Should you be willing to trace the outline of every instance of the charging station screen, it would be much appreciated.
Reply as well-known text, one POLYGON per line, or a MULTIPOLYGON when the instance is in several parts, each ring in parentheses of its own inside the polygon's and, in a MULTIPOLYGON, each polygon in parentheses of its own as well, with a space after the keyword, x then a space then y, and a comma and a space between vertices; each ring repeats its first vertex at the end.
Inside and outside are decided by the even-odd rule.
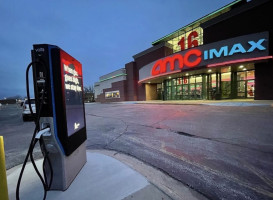
POLYGON ((83 99, 83 87, 82 72, 82 68, 81 63, 80 63, 62 50, 60 50, 60 54, 61 64, 63 75, 63 86, 66 115, 67 127, 67 131, 68 137, 72 135, 84 127, 85 127, 84 112, 83 99))

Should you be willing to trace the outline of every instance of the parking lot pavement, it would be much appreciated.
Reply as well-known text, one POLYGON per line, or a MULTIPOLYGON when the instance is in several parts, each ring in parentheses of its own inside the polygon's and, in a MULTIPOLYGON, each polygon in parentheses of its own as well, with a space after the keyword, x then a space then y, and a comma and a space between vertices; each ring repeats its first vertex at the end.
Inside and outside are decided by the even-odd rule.
POLYGON ((273 109, 270 105, 262 106, 224 106, 202 105, 179 105, 146 104, 130 103, 132 104, 116 103, 112 104, 98 104, 86 105, 86 113, 88 140, 88 149, 108 149, 127 154, 155 167, 211 199, 273 199, 273 171, 273 109))
MULTIPOLYGON (((23 122, 22 117, 22 107, 18 105, 14 104, 8 105, 3 105, 0 111, 0 125, 1 129, 0 133, 4 138, 5 151, 6 159, 6 168, 9 169, 12 167, 22 163, 25 157, 35 126, 33 121, 23 122)), ((40 152, 38 146, 34 150, 34 158, 39 158, 43 155, 40 152)))
MULTIPOLYGON (((145 104, 135 103, 86 104, 87 145, 89 149, 104 149, 111 150, 132 156, 155 168, 210 199, 273 199, 273 193, 273 144, 273 108, 269 103, 262 106, 246 106, 240 105, 236 102, 227 106, 219 105, 211 105, 175 104, 169 105, 153 103, 145 104)), ((21 108, 11 104, 0 111, 0 124, 3 128, 1 135, 4 135, 6 154, 7 168, 22 163, 34 128, 34 122, 23 122, 21 118, 21 108)), ((36 158, 41 157, 38 146, 36 152, 36 158)), ((219 102, 227 104, 229 102, 219 102)))
POLYGON ((22 125, 23 123, 23 121, 21 119, 22 108, 19 105, 15 104, 10 104, 8 105, 2 105, 0 112, 0 125, 1 127, 11 125, 22 125))

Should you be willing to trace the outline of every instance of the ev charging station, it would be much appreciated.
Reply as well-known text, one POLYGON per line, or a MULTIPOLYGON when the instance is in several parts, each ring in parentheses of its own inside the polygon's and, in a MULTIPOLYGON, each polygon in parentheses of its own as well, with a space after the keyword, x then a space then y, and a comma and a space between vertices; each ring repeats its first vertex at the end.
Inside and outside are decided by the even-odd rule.
POLYGON ((33 66, 33 76, 36 107, 36 113, 40 113, 40 118, 39 123, 40 129, 50 128, 50 132, 41 135, 40 142, 42 153, 48 157, 50 161, 45 159, 44 164, 45 182, 53 181, 49 190, 66 190, 80 171, 86 162, 86 148, 85 144, 86 138, 86 127, 83 91, 82 67, 81 63, 57 46, 44 44, 33 45, 33 50, 31 51, 33 66))

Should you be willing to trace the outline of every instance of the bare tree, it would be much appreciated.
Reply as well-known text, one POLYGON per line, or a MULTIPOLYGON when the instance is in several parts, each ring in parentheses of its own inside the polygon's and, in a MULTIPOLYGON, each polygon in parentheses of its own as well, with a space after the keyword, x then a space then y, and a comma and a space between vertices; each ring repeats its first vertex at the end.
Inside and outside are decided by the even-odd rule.
POLYGON ((85 102, 92 102, 96 101, 94 99, 94 87, 93 85, 89 85, 91 86, 84 87, 84 98, 85 102))

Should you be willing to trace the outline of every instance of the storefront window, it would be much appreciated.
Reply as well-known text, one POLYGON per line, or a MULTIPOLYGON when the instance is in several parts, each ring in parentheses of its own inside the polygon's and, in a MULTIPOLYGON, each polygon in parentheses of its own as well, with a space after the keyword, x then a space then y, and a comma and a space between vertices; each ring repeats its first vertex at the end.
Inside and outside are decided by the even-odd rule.
POLYGON ((200 75, 196 77, 196 83, 202 83, 202 76, 200 75))
POLYGON ((182 91, 182 85, 178 85, 180 86, 177 86, 177 95, 179 95, 179 99, 181 99, 182 91))
POLYGON ((237 81, 246 80, 246 72, 237 72, 237 81))
POLYGON ((190 84, 194 84, 195 82, 195 76, 190 76, 190 84))
POLYGON ((198 46, 203 44, 203 29, 196 24, 194 28, 188 29, 187 31, 183 30, 184 31, 178 31, 173 39, 166 41, 171 45, 173 49, 173 53, 184 50, 190 48, 198 46))
POLYGON ((216 74, 212 74, 211 77, 211 86, 213 90, 215 89, 216 91, 216 74))
POLYGON ((252 71, 248 71, 246 72, 247 76, 247 80, 251 80, 255 79, 255 72, 253 69, 252 71))
POLYGON ((216 74, 212 74, 211 77, 211 86, 212 88, 216 88, 216 74))
POLYGON ((178 78, 177 81, 177 85, 182 85, 182 78, 178 78))
POLYGON ((189 82, 188 77, 183 77, 183 84, 188 84, 189 82))
POLYGON ((105 95, 106 100, 107 99, 112 98, 112 93, 110 92, 106 92, 105 95))
POLYGON ((231 66, 224 66, 226 67, 221 67, 221 73, 226 73, 231 72, 231 66))
POLYGON ((107 99, 116 98, 120 98, 120 93, 118 89, 117 91, 115 91, 105 92, 105 98, 107 99))
POLYGON ((231 81, 231 73, 229 72, 227 73, 222 73, 221 76, 221 80, 222 82, 226 82, 229 81, 227 82, 231 81))
POLYGON ((255 70, 243 71, 235 72, 231 72, 231 66, 221 67, 221 73, 219 72, 211 74, 203 75, 193 75, 170 79, 164 81, 166 91, 161 91, 164 89, 159 83, 157 87, 158 98, 164 94, 164 99, 169 100, 188 100, 192 99, 194 100, 206 98, 209 99, 225 99, 236 98, 236 92, 238 98, 253 98, 255 90, 255 70), (234 82, 231 81, 236 81, 237 79, 237 84, 234 82))

